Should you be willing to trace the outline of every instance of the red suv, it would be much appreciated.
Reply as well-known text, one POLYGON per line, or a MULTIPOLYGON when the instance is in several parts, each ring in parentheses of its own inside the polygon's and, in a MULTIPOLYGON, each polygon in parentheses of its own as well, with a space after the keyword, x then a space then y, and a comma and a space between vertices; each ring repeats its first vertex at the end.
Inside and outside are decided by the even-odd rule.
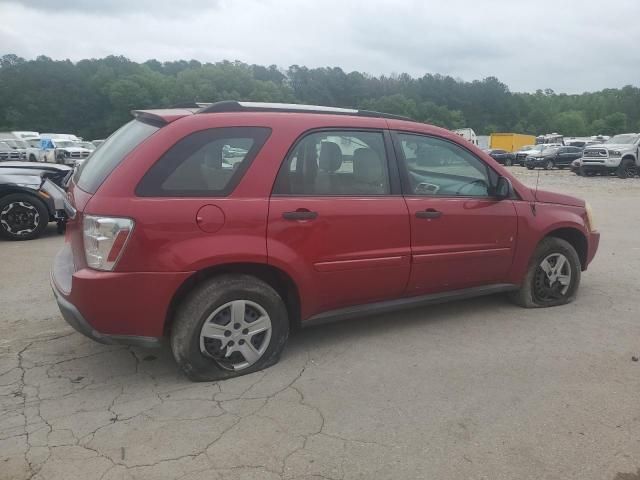
POLYGON ((53 290, 64 318, 78 331, 102 343, 156 344, 168 337, 177 362, 192 380, 222 379, 266 368, 278 360, 292 327, 336 319, 364 315, 505 291, 522 307, 543 307, 564 304, 575 298, 581 275, 594 257, 599 241, 588 206, 579 198, 527 188, 488 155, 450 131, 395 116, 366 111, 310 106, 230 102, 195 108, 134 111, 135 119, 118 130, 78 169, 69 187, 67 245, 56 257, 52 273, 53 290))

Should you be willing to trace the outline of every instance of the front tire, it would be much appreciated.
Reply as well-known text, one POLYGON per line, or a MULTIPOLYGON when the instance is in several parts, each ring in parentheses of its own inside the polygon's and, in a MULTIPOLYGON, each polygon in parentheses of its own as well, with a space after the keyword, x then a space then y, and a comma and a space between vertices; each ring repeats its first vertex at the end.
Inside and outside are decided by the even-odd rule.
POLYGON ((253 276, 240 274, 215 277, 201 284, 190 293, 177 310, 171 334, 171 345, 175 360, 188 378, 194 381, 215 381, 238 376, 264 369, 277 363, 286 343, 289 332, 288 313, 283 300, 271 286, 253 276))
POLYGON ((31 240, 40 236, 49 222, 49 213, 47 207, 41 200, 34 196, 28 194, 16 193, 0 198, 0 236, 9 240, 19 241, 22 240, 31 240))
POLYGON ((622 160, 618 168, 617 172, 617 176, 622 179, 630 178, 636 175, 637 171, 634 159, 627 158, 622 160))
POLYGON ((511 300, 518 305, 525 308, 538 308, 562 305, 572 302, 575 298, 579 286, 581 275, 581 263, 576 251, 570 243, 562 239, 554 237, 547 237, 540 242, 530 261, 527 272, 519 289, 511 294, 511 300))
POLYGON ((553 169, 555 165, 553 161, 552 160, 548 160, 545 165, 544 168, 545 170, 549 170, 553 169))
POLYGON ((509 166, 508 167, 512 166, 512 160, 509 158, 508 157, 505 161, 505 166, 509 166))

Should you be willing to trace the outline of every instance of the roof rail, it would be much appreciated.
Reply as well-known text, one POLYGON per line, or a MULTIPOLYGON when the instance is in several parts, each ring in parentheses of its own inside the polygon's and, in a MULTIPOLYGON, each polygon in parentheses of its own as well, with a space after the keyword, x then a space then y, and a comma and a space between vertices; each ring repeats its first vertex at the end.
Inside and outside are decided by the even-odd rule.
POLYGON ((346 115, 403 120, 408 121, 416 121, 408 117, 372 111, 333 107, 298 104, 274 103, 250 102, 243 102, 230 100, 213 103, 200 109, 197 113, 253 112, 270 112, 293 113, 314 113, 323 114, 346 115))

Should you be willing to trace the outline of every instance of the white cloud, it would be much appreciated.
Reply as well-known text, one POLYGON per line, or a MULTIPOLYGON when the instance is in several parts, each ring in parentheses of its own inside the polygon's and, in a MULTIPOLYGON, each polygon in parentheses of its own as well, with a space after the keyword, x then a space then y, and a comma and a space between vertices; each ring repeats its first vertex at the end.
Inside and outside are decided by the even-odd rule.
POLYGON ((182 0, 178 1, 72 0, 52 2, 45 0, 0 2, 0 53, 14 53, 29 58, 39 55, 76 60, 113 54, 126 56, 139 62, 153 57, 159 60, 196 59, 201 61, 236 60, 267 65, 339 66, 347 71, 356 70, 379 74, 407 72, 415 76, 431 73, 440 73, 469 80, 496 76, 516 91, 552 88, 557 91, 577 92, 639 83, 640 73, 640 28, 630 28, 640 16, 640 3, 636 0, 610 0, 605 7, 598 1, 539 0, 532 2, 509 0, 451 0, 447 3, 415 0, 324 0, 320 2, 293 0, 182 0))

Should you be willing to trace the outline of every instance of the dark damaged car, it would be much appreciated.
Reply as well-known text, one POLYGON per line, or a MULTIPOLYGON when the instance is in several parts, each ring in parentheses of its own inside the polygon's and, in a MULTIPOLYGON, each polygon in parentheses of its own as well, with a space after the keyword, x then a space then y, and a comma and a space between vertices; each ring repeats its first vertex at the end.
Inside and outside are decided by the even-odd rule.
POLYGON ((65 165, 47 164, 24 162, 1 162, 0 167, 0 237, 10 240, 30 240, 39 237, 50 222, 56 222, 60 233, 64 228, 66 219, 73 211, 67 199, 64 189, 73 171, 71 167, 65 165))

